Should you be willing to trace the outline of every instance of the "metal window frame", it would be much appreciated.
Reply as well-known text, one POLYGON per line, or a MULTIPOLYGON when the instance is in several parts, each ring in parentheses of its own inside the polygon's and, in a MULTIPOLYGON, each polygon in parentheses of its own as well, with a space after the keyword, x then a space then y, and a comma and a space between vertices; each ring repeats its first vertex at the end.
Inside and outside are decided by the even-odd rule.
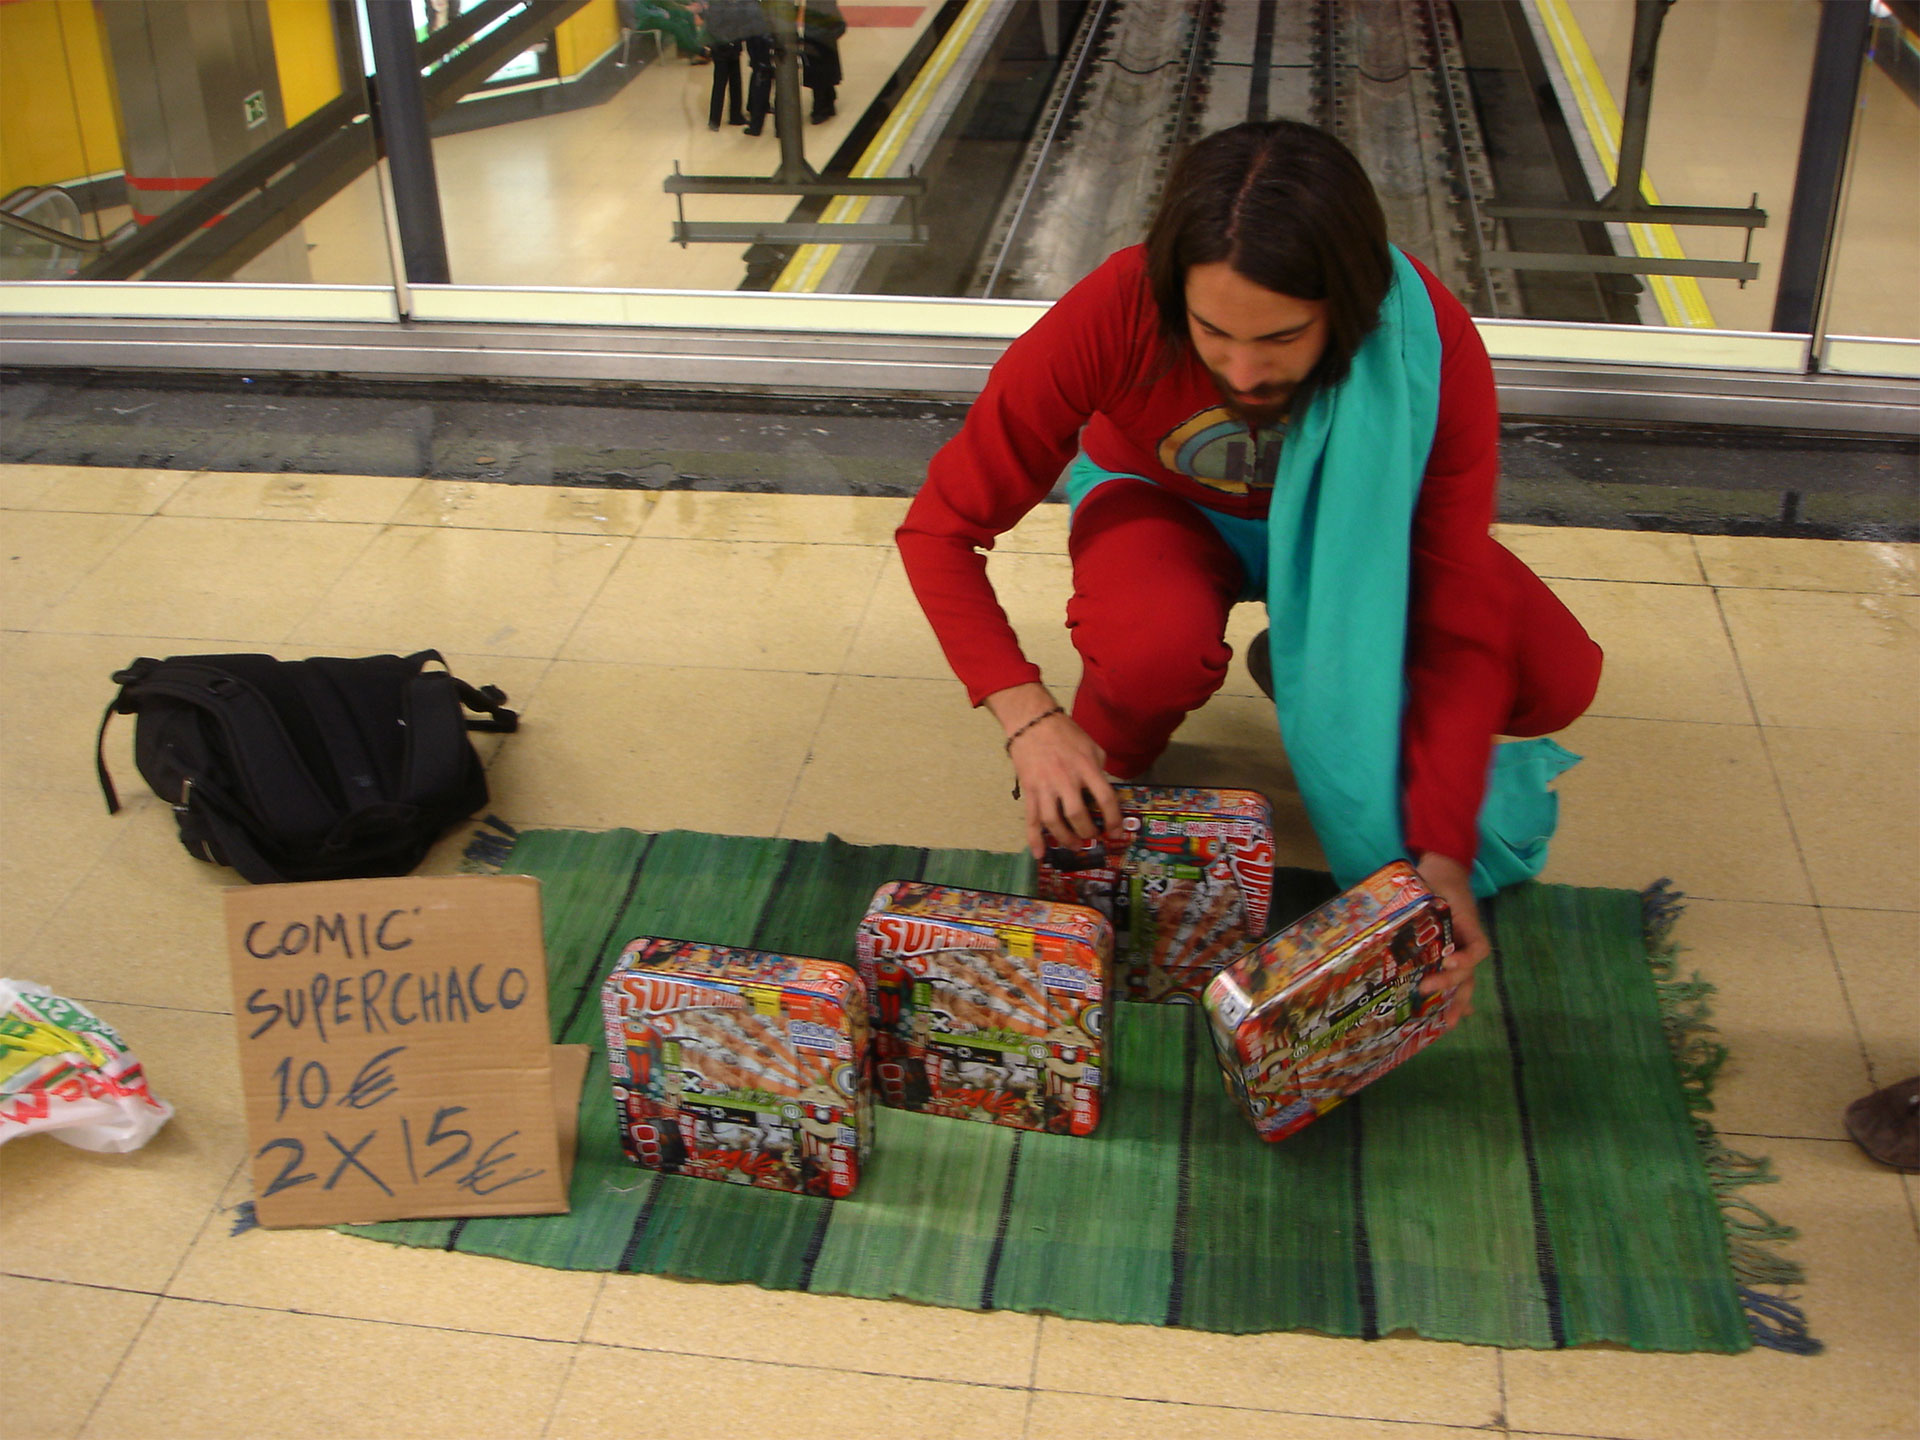
MULTIPOLYGON (((658 390, 971 399, 1009 342, 1047 308, 1032 302, 556 288, 413 287, 410 317, 390 287, 26 282, 0 286, 0 361, 11 366, 610 384, 658 390)), ((1920 434, 1920 343, 1834 336, 1813 366, 1810 337, 1520 321, 1482 321, 1505 415, 1602 421, 1723 425, 1875 435, 1920 434)))
MULTIPOLYGON (((79 281, 0 283, 0 365, 46 367, 615 384, 645 389, 967 399, 978 393, 993 362, 1048 307, 1037 302, 837 295, 410 284, 397 272, 389 284, 361 286, 79 281)), ((1920 434, 1920 341, 1801 333, 1757 333, 1515 320, 1480 320, 1506 415, 1619 422, 1720 424, 1877 435, 1920 434)), ((421 63, 441 56, 470 26, 517 11, 507 30, 572 11, 582 0, 489 0, 418 49, 421 63)), ((1830 65, 1843 68, 1866 53, 1842 36, 1826 45, 1830 65)), ((1828 20, 1864 8, 1864 0, 1822 0, 1828 20)), ((1823 262, 1836 241, 1830 224, 1817 234, 1823 262)), ((490 61, 478 46, 461 57, 469 67, 490 61)), ((400 226, 385 195, 390 247, 400 226)), ((360 100, 344 94, 333 107, 351 110, 360 100)))

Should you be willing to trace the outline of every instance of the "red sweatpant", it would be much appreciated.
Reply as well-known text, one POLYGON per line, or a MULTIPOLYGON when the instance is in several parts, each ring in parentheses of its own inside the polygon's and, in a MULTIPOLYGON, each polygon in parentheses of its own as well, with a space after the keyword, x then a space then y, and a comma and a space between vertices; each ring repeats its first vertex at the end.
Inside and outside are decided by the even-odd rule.
MULTIPOLYGON (((1073 709, 1074 718, 1106 752, 1108 772, 1120 777, 1138 776, 1158 757, 1184 718, 1214 694, 1225 680, 1232 652, 1223 639, 1228 612, 1245 590, 1241 563, 1196 506, 1144 480, 1108 480, 1085 498, 1073 519, 1069 541, 1075 586, 1066 621, 1084 668, 1073 709)), ((1585 711, 1597 688, 1602 652, 1551 590, 1509 551, 1495 546, 1512 613, 1511 707, 1497 733, 1515 736, 1545 735, 1563 728, 1585 711)))

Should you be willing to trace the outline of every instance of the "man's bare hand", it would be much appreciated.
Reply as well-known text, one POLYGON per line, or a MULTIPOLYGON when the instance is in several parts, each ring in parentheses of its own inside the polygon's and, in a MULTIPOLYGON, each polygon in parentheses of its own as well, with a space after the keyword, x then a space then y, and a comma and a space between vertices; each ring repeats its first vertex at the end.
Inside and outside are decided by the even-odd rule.
POLYGON ((1449 857, 1429 853, 1416 863, 1416 868, 1430 889, 1449 904, 1455 949, 1445 960, 1441 971, 1421 982, 1422 993, 1447 993, 1449 1026, 1472 1013, 1471 1001, 1476 966, 1492 951, 1472 892, 1470 868, 1449 857))
POLYGON ((1036 860, 1043 855, 1049 833, 1062 845, 1089 839, 1103 831, 1116 838, 1122 835, 1119 801, 1104 770, 1104 752, 1067 713, 1047 714, 1057 707, 1050 693, 1038 683, 1009 688, 989 696, 985 702, 1012 740, 1009 749, 1025 811, 1028 848, 1036 860))

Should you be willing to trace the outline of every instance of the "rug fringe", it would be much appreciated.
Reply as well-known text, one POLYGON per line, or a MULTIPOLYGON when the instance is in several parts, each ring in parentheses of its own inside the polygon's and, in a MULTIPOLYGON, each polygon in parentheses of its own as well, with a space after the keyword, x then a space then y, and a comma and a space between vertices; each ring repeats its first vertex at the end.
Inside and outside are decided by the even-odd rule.
POLYGON ((1802 1355, 1814 1355, 1822 1352, 1824 1344, 1809 1334, 1805 1315, 1797 1303, 1784 1297, 1764 1293, 1742 1286, 1740 1293, 1747 1310, 1750 1325, 1756 1344, 1766 1348, 1802 1355))
POLYGON ((500 873, 520 832, 490 812, 477 824, 466 848, 459 868, 464 873, 500 873))
POLYGON ((1643 926, 1649 954, 1666 954, 1672 950, 1672 930, 1684 909, 1685 895, 1676 888, 1669 877, 1662 877, 1641 891, 1643 926))
POLYGON ((1696 1142, 1723 1220, 1731 1265, 1755 1345, 1801 1355, 1820 1354, 1824 1345, 1809 1333, 1807 1319, 1796 1298, 1760 1290, 1759 1286, 1787 1286, 1805 1283, 1801 1265, 1776 1248, 1798 1237, 1795 1228, 1780 1223, 1741 1193, 1742 1187, 1778 1181, 1769 1160, 1727 1149, 1707 1115, 1713 1110, 1712 1087, 1729 1054, 1711 1023, 1711 1000, 1716 988, 1698 975, 1681 977, 1673 933, 1687 897, 1663 877, 1640 894, 1648 960, 1658 996, 1662 1023, 1692 1120, 1696 1142))

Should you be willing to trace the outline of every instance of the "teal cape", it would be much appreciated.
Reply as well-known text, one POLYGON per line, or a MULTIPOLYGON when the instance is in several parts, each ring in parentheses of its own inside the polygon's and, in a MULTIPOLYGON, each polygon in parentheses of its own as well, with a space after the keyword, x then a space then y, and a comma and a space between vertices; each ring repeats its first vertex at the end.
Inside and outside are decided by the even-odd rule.
MULTIPOLYGON (((1357 350, 1348 376, 1336 386, 1317 390, 1287 431, 1265 523, 1201 510, 1241 558, 1256 597, 1267 601, 1275 704, 1282 739, 1307 811, 1337 882, 1348 887, 1385 863, 1408 855, 1402 824, 1400 765, 1413 514, 1438 420, 1441 344, 1426 283, 1396 248, 1393 281, 1376 326, 1357 350)), ((1479 822, 1479 847, 1473 870, 1474 891, 1483 897, 1541 872, 1559 813, 1548 783, 1579 759, 1549 739, 1536 739, 1495 746, 1479 822)), ((1082 454, 1068 472, 1067 492, 1075 509, 1095 486, 1119 477, 1082 454)))

